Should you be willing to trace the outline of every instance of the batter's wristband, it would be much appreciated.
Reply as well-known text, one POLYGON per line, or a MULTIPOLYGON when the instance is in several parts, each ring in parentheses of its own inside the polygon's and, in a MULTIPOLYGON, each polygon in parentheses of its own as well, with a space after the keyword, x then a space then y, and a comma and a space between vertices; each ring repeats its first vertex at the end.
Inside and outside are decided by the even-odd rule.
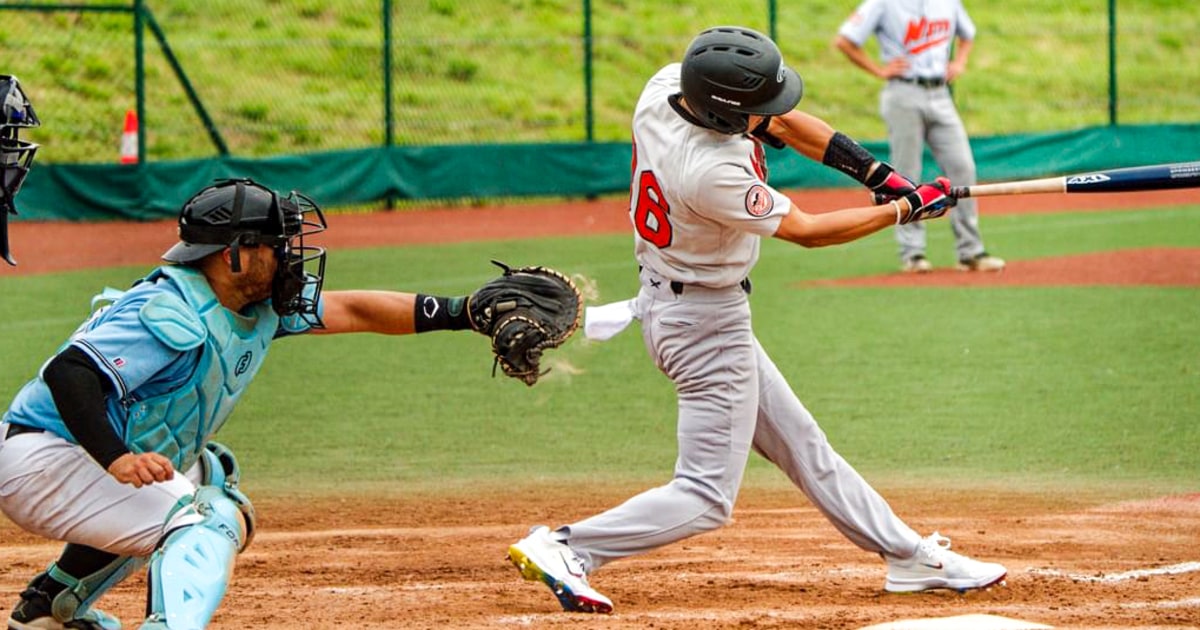
POLYGON ((891 200, 891 204, 895 210, 896 218, 895 225, 901 225, 902 213, 899 203, 895 200, 891 200))

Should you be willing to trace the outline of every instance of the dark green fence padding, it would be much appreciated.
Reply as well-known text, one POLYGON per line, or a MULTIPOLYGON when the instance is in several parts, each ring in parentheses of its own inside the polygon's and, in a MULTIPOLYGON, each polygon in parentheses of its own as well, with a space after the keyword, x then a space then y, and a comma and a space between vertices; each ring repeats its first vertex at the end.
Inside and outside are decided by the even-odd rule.
MULTIPOLYGON (((249 177, 280 191, 300 190, 326 208, 377 203, 389 198, 423 200, 518 197, 582 197, 628 191, 631 153, 629 143, 573 143, 459 145, 357 149, 258 159, 223 157, 126 165, 70 164, 34 165, 18 198, 19 220, 147 220, 173 218, 188 196, 220 177, 249 177)), ((1200 159, 1200 124, 1091 127, 1068 132, 972 138, 980 182, 1023 179, 1114 168, 1200 159)), ((857 186, 845 175, 790 151, 768 151, 771 184, 781 189, 857 186)), ((886 143, 869 141, 865 146, 880 158, 887 158, 886 143)), ((924 181, 938 174, 935 163, 926 152, 924 181)))

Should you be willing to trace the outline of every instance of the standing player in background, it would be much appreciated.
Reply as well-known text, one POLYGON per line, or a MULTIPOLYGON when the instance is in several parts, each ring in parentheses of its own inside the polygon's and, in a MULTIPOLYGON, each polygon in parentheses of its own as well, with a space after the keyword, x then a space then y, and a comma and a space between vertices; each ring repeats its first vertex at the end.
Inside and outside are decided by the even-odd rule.
MULTIPOLYGON (((120 629, 119 621, 93 607, 98 597, 148 563, 149 568, 146 628, 205 628, 224 596, 237 554, 249 544, 255 532, 254 509, 238 487, 239 468, 231 450, 212 440, 258 372, 274 339, 307 333, 369 332, 392 335, 477 327, 466 309, 474 296, 450 298, 386 291, 322 291, 325 251, 305 241, 326 226, 317 204, 297 193, 285 197, 250 180, 223 180, 198 192, 183 205, 179 219, 180 242, 162 255, 167 262, 124 292, 108 289, 92 302, 112 302, 91 315, 15 397, 0 426, 0 510, 25 531, 67 543, 59 558, 31 580, 8 619, 9 630, 120 629)), ((289 382, 300 387, 311 386, 302 372, 289 382)))
POLYGON ((22 90, 16 76, 0 75, 0 152, 0 255, 9 265, 17 265, 9 250, 7 223, 9 213, 16 215, 15 198, 30 168, 39 145, 20 140, 19 135, 20 129, 40 126, 40 122, 30 102, 22 90))
MULTIPOLYGON (((834 43, 856 66, 885 81, 880 100, 881 114, 887 126, 890 160, 900 172, 921 176, 923 147, 927 144, 940 169, 957 185, 969 186, 976 183, 976 167, 966 131, 948 86, 965 71, 976 29, 960 0, 865 0, 842 25, 834 43), (878 38, 883 65, 876 64, 861 47, 872 34, 878 38), (953 39, 958 38, 954 58, 949 58, 953 39)), ((957 269, 971 271, 1001 271, 1006 261, 986 253, 979 229, 976 200, 962 199, 948 217, 956 243, 957 269)), ((915 223, 895 227, 903 271, 921 273, 933 270, 926 256, 926 233, 923 224, 915 223)))
POLYGON ((663 67, 645 86, 633 116, 634 157, 630 212, 642 287, 631 308, 641 322, 644 344, 660 370, 674 382, 678 400, 677 431, 678 453, 673 480, 598 515, 554 529, 539 525, 509 549, 509 558, 526 579, 546 582, 567 611, 610 612, 612 601, 591 587, 586 576, 611 561, 645 552, 725 525, 730 519, 751 448, 779 467, 842 534, 855 544, 886 559, 888 591, 984 588, 1005 578, 1004 566, 972 560, 949 550, 949 540, 935 533, 923 538, 897 517, 881 496, 828 444, 826 437, 757 340, 751 326, 749 275, 759 256, 761 237, 771 236, 810 248, 849 242, 894 225, 938 217, 952 206, 947 180, 916 186, 824 121, 794 109, 802 95, 802 79, 784 63, 776 44, 762 34, 742 27, 719 27, 702 32, 690 45, 682 62, 663 67), (845 172, 893 202, 810 215, 768 184, 762 141, 790 145, 809 158, 845 172))

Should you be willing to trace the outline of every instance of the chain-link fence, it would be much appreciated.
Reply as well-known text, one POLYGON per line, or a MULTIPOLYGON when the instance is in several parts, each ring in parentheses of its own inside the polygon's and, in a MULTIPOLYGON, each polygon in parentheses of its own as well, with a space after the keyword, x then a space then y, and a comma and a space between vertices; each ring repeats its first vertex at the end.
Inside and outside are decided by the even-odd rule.
MULTIPOLYGON (((222 155, 257 157, 375 146, 545 142, 624 141, 635 97, 654 70, 677 59, 697 31, 716 24, 740 24, 772 33, 807 83, 802 107, 854 136, 872 140, 885 136, 877 111, 878 82, 851 65, 829 42, 858 1, 727 0, 720 3, 672 0, 318 0, 88 0, 67 4, 0 2, 0 73, 17 74, 38 109, 44 125, 31 136, 48 147, 38 157, 45 162, 115 162, 125 113, 140 108, 144 159, 161 160, 222 155)), ((1059 130, 1106 124, 1193 122, 1200 120, 1200 49, 1192 44, 1200 24, 1194 3, 1171 0, 1100 0, 967 2, 979 31, 967 74, 956 84, 956 96, 970 132, 989 135, 1059 130)))

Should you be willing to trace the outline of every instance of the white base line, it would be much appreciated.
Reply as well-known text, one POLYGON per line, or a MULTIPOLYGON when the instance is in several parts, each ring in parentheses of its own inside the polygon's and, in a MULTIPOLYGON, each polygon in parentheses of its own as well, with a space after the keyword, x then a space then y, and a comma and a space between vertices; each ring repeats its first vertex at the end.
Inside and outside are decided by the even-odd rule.
POLYGON ((1096 576, 1092 575, 1070 574, 1052 569, 1029 569, 1028 573, 1053 576, 1063 576, 1078 582, 1093 582, 1110 583, 1142 578, 1148 576, 1177 574, 1200 571, 1200 562, 1188 562, 1154 569, 1143 569, 1128 571, 1120 573, 1096 576))

